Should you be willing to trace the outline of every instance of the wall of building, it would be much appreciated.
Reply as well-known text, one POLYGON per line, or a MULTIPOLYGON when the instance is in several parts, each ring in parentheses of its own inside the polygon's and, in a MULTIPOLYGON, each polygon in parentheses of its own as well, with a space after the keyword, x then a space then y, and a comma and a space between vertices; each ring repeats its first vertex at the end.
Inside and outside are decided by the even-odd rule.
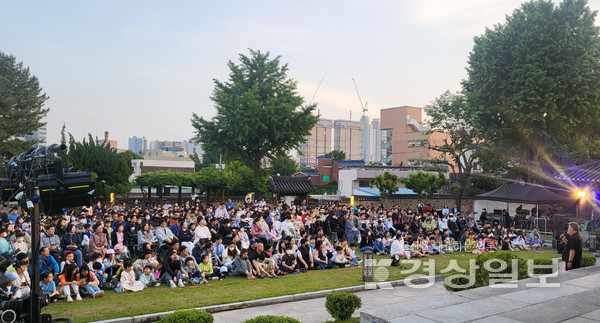
MULTIPOLYGON (((379 175, 382 175, 387 171, 395 175, 400 179, 404 179, 408 178, 410 174, 420 171, 435 174, 439 173, 436 171, 430 171, 424 170, 420 167, 392 167, 370 166, 364 166, 360 167, 346 167, 338 170, 338 190, 341 196, 345 196, 348 197, 354 194, 353 189, 360 186, 360 182, 370 182, 374 181, 375 177, 379 175)), ((403 183, 398 183, 399 188, 404 187, 403 183)))
POLYGON ((320 119, 316 125, 311 131, 310 135, 306 139, 306 143, 300 145, 299 152, 299 156, 300 164, 311 166, 317 165, 317 157, 324 155, 333 150, 332 146, 333 136, 333 128, 334 124, 333 120, 327 119, 320 119))
POLYGON ((364 127, 362 123, 358 121, 344 120, 334 120, 334 150, 340 150, 345 152, 347 159, 358 160, 363 159, 362 154, 362 147, 363 129, 364 127))

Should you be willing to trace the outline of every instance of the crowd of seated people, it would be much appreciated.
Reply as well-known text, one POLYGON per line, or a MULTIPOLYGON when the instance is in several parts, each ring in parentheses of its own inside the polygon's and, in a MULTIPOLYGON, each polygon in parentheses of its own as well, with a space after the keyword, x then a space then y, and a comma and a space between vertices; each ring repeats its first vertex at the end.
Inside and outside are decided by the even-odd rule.
MULTIPOLYGON (((63 215, 44 217, 41 222, 39 265, 42 289, 54 302, 63 297, 68 302, 79 301, 86 297, 102 297, 105 289, 120 292, 134 292, 163 284, 175 288, 225 279, 231 275, 250 279, 275 278, 288 274, 360 265, 360 254, 368 251, 391 258, 395 267, 401 260, 455 252, 479 253, 500 250, 538 250, 543 244, 536 229, 529 236, 513 227, 479 225, 473 212, 465 216, 455 208, 444 207, 440 213, 421 203, 413 212, 407 209, 359 206, 332 205, 318 206, 277 204, 269 207, 264 200, 253 203, 234 203, 230 200, 219 205, 204 205, 198 200, 178 204, 165 203, 141 204, 137 200, 132 203, 105 205, 99 202, 93 207, 83 207, 81 211, 67 210, 63 215)), ((31 219, 27 213, 14 209, 8 214, 3 214, 0 230, 0 270, 8 274, 15 297, 27 297, 30 288, 29 263, 31 248, 31 219)))

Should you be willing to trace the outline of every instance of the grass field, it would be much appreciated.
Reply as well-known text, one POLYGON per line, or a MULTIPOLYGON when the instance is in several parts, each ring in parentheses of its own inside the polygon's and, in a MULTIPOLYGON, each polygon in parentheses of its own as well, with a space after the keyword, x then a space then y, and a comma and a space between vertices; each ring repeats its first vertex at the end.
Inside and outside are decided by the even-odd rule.
MULTIPOLYGON (((289 274, 277 279, 248 280, 240 277, 231 277, 221 281, 210 281, 209 284, 182 288, 172 289, 167 285, 148 289, 137 293, 117 293, 113 291, 107 291, 104 298, 94 299, 87 297, 82 301, 78 302, 68 303, 63 299, 42 309, 42 313, 49 313, 55 318, 69 318, 74 322, 84 322, 173 310, 229 303, 285 295, 359 285, 362 284, 362 271, 360 266, 349 268, 313 271, 293 275, 289 274)), ((475 254, 455 253, 433 256, 428 259, 435 259, 435 274, 446 268, 454 258, 462 268, 467 268, 469 259, 475 258, 475 254)), ((521 251, 515 252, 525 259, 542 258, 548 259, 560 257, 555 250, 548 248, 538 251, 521 251)), ((415 273, 405 273, 399 267, 387 267, 389 271, 388 281, 402 279, 415 273)), ((422 265, 416 273, 427 274, 423 270, 422 265)), ((388 256, 375 259, 390 259, 388 256)))

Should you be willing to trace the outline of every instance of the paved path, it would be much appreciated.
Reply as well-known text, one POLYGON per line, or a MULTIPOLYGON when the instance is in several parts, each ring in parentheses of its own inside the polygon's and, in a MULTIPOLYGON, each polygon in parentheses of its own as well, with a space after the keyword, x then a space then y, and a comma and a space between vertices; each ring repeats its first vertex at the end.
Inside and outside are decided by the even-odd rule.
POLYGON ((485 287, 454 293, 449 293, 402 301, 376 308, 361 310, 361 322, 373 322, 380 323, 395 322, 510 322, 600 322, 600 266, 594 266, 566 272, 560 272, 558 277, 547 279, 551 283, 558 283, 559 287, 533 287, 527 284, 539 282, 539 279, 532 278, 516 282, 518 288, 503 288, 485 287))
MULTIPOLYGON (((316 323, 333 319, 325 309, 325 297, 301 301, 236 310, 224 312, 214 313, 215 323, 233 323, 242 322, 246 319, 261 315, 284 315, 293 317, 304 323, 316 323)), ((406 286, 399 286, 388 289, 379 289, 359 292, 355 294, 360 297, 362 301, 362 307, 353 314, 358 317, 360 310, 374 309, 386 305, 408 300, 412 298, 435 295, 445 294, 447 293, 443 287, 442 282, 438 281, 432 287, 421 289, 413 288, 406 286)))

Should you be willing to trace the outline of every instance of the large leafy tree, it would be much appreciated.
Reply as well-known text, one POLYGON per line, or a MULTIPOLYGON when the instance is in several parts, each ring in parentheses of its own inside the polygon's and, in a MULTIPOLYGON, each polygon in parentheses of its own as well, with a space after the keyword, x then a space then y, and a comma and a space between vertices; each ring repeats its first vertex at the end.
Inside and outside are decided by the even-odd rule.
POLYGON ((95 195, 107 198, 111 193, 123 194, 127 194, 131 191, 132 185, 129 178, 133 172, 131 161, 135 154, 119 153, 109 147, 109 143, 100 144, 89 134, 87 139, 77 142, 70 134, 70 140, 68 152, 68 158, 74 171, 91 171, 93 178, 96 182, 96 190, 95 195))
POLYGON ((418 194, 419 198, 423 198, 427 200, 435 193, 439 191, 445 184, 445 178, 440 174, 438 175, 419 171, 419 172, 410 174, 408 178, 402 180, 406 188, 413 190, 414 192, 418 194))
POLYGON ((270 173, 271 175, 290 176, 298 171, 298 164, 296 161, 286 154, 287 155, 278 155, 273 157, 270 161, 271 166, 270 173))
POLYGON ((385 206, 388 207, 388 200, 391 195, 395 193, 398 189, 398 180, 399 180, 398 176, 387 171, 382 175, 377 175, 373 181, 372 185, 379 189, 381 198, 383 198, 385 206))
MULTIPOLYGON (((249 55, 239 54, 240 63, 228 62, 230 72, 228 81, 214 80, 215 87, 211 98, 217 110, 216 116, 209 121, 193 113, 192 122, 205 151, 226 155, 229 160, 241 160, 253 169, 254 178, 259 178, 261 163, 264 157, 270 158, 298 148, 299 144, 305 141, 311 130, 316 124, 318 117, 313 114, 315 104, 306 105, 303 98, 297 93, 297 82, 287 77, 288 68, 287 64, 281 64, 280 57, 270 58, 269 53, 251 50, 249 55)), ((256 181, 255 186, 260 185, 256 181)))
POLYGON ((24 67, 22 62, 17 63, 15 56, 8 55, 0 51, 0 157, 9 157, 18 154, 31 147, 32 143, 18 138, 32 133, 46 123, 40 121, 48 114, 48 109, 43 107, 48 98, 41 88, 37 77, 31 74, 28 67, 24 67))
POLYGON ((504 22, 474 38, 475 44, 468 60, 468 79, 462 83, 469 102, 468 107, 475 127, 482 130, 483 138, 491 144, 508 165, 529 171, 542 168, 555 162, 564 163, 571 159, 575 162, 584 162, 600 156, 600 134, 597 130, 600 125, 600 44, 599 29, 594 24, 597 13, 590 10, 585 0, 566 0, 556 6, 552 2, 539 0, 525 3, 504 22))
POLYGON ((446 135, 436 142, 431 140, 427 142, 429 148, 438 153, 429 161, 434 165, 446 170, 450 169, 452 188, 457 206, 460 208, 464 193, 469 183, 479 153, 485 145, 484 141, 478 137, 476 130, 469 122, 470 116, 467 112, 468 105, 466 98, 463 94, 446 91, 423 109, 429 117, 428 124, 429 129, 428 133, 440 132, 446 135))

